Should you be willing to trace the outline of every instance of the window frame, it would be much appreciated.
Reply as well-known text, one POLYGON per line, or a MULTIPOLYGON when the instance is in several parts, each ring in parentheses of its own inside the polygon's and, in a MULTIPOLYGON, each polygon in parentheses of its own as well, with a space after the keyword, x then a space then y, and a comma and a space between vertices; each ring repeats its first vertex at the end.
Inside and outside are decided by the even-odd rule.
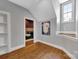
POLYGON ((74 9, 73 11, 74 6, 72 1, 67 1, 61 4, 60 5, 60 19, 61 23, 70 22, 74 22, 74 17, 73 19, 74 14, 73 16, 74 12, 74 9), (72 20, 70 21, 64 21, 64 16, 62 15, 66 14, 64 12, 64 5, 70 4, 68 3, 72 3, 72 11, 69 12, 72 12, 72 20))
MULTIPOLYGON (((66 31, 62 30, 62 28, 63 24, 70 23, 74 23, 78 24, 77 13, 77 0, 69 0, 65 2, 60 4, 60 20, 59 31, 57 31, 57 34, 61 35, 60 34, 60 33, 65 32, 69 32, 71 31, 66 31), (74 21, 70 22, 62 22, 63 18, 62 17, 62 5, 69 3, 71 2, 72 4, 72 12, 73 10, 72 15, 72 20, 74 21)), ((78 27, 77 24, 74 28, 77 28, 78 27)), ((76 29, 76 33, 78 30, 76 29)))

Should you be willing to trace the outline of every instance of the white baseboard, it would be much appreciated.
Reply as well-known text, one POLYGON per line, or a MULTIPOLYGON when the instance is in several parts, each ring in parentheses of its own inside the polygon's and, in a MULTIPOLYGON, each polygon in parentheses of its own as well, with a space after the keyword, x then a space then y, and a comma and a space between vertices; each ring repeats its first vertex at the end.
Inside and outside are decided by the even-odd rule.
POLYGON ((3 55, 11 52, 21 48, 25 47, 25 45, 20 45, 22 46, 16 46, 18 47, 11 48, 7 51, 2 52, 0 55, 3 55))
POLYGON ((21 48, 25 47, 25 45, 19 45, 21 46, 17 46, 10 49, 9 52, 11 52, 21 48))
POLYGON ((29 40, 24 40, 27 42, 32 40, 34 39, 27 39, 29 40))
POLYGON ((9 52, 7 51, 1 51, 0 54, 1 55, 7 54, 9 52))
POLYGON ((63 51, 70 57, 72 58, 70 59, 76 59, 73 55, 69 53, 66 49, 57 45, 46 42, 45 42, 41 40, 34 40, 34 43, 39 42, 52 46, 57 48, 63 51))

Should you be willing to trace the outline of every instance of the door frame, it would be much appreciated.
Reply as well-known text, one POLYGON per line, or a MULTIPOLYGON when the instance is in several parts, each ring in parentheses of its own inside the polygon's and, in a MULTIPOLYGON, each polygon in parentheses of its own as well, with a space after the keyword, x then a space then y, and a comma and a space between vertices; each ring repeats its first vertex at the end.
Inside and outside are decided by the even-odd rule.
MULTIPOLYGON (((25 45, 26 41, 34 40, 35 36, 35 32, 33 32, 33 39, 27 40, 25 38, 26 34, 25 33, 26 33, 25 28, 25 19, 28 19, 33 20, 27 17, 24 17, 24 42, 24 46, 27 46, 25 45)), ((35 23, 34 25, 35 21, 34 19, 33 21, 33 31, 35 31, 35 28, 34 30, 35 27, 35 23)))

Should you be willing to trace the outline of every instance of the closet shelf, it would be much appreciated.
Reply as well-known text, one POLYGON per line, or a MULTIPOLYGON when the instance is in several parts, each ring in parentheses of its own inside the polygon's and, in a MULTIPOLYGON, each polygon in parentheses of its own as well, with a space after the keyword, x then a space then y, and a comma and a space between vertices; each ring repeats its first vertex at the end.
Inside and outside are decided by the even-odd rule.
POLYGON ((8 23, 4 22, 2 23, 0 23, 0 24, 5 25, 8 23))
POLYGON ((4 34, 8 34, 4 32, 5 33, 0 33, 0 35, 4 34))
POLYGON ((11 41, 10 36, 10 32, 11 34, 10 30, 11 26, 10 28, 10 14, 9 13, 4 11, 0 11, 0 55, 7 53, 8 49, 12 47, 9 47, 10 44, 11 46, 10 39, 11 41))
POLYGON ((6 46, 6 44, 2 43, 4 44, 0 44, 0 47, 6 46))

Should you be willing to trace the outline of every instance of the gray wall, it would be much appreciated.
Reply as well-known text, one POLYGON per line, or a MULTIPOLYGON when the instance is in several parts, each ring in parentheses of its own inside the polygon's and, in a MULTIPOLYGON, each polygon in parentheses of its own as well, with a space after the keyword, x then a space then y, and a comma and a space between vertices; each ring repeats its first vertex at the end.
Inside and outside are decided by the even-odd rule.
POLYGON ((23 40, 24 36, 24 32, 23 34, 24 29, 23 31, 24 25, 24 18, 25 16, 31 18, 32 18, 32 17, 31 13, 27 10, 23 8, 12 3, 7 0, 0 0, 0 10, 2 11, 6 11, 10 13, 11 15, 11 48, 13 48, 17 46, 20 46, 24 44, 24 38, 23 40))
MULTIPOLYGON (((57 11, 57 9, 60 9, 59 6, 58 6, 59 5, 59 2, 58 5, 56 5, 57 3, 54 3, 52 7, 54 7, 54 9, 51 10, 55 10, 55 14, 51 14, 53 16, 54 15, 55 16, 56 13, 56 17, 53 17, 53 18, 49 19, 51 23, 51 35, 49 35, 47 36, 47 35, 42 35, 42 23, 43 21, 37 21, 35 27, 36 28, 36 32, 35 32, 36 37, 35 40, 40 40, 48 43, 54 44, 58 46, 65 48, 70 53, 74 56, 76 57, 76 59, 77 59, 77 51, 79 51, 77 50, 78 47, 77 47, 77 40, 56 34, 56 31, 60 31, 60 29, 57 29, 57 27, 60 27, 56 25, 59 25, 59 23, 57 23, 58 18, 60 18, 58 14, 60 14, 58 10, 58 13, 56 12, 57 11)), ((69 24, 62 24, 66 26, 64 29, 65 31, 75 31, 75 28, 72 27, 75 26, 73 23, 69 23, 69 24), (70 27, 69 29, 68 27, 70 27)), ((63 26, 63 27, 65 27, 63 26)), ((60 20, 60 19, 59 19, 60 20)), ((63 29, 62 29, 63 30, 63 29)))
POLYGON ((60 31, 71 32, 76 32, 76 26, 75 22, 64 22, 66 23, 62 23, 61 26, 60 31))
POLYGON ((42 21, 49 20, 56 16, 55 13, 54 8, 52 6, 51 0, 41 0, 39 4, 35 6, 34 5, 32 9, 29 9, 30 11, 35 17, 38 21, 42 21))
POLYGON ((36 32, 37 36, 36 35, 37 39, 38 39, 49 42, 52 40, 53 42, 53 40, 56 35, 56 18, 53 18, 49 20, 50 22, 50 35, 42 35, 42 22, 45 22, 43 21, 37 21, 36 25, 36 29, 37 33, 36 32), (38 35, 38 33, 39 33, 39 34, 38 35))
POLYGON ((56 45, 65 49, 71 54, 72 54, 73 57, 77 57, 75 58, 77 59, 78 56, 77 55, 78 49, 77 51, 78 46, 77 48, 78 44, 78 43, 76 39, 69 38, 65 36, 56 34, 56 29, 57 25, 56 22, 56 18, 53 18, 50 20, 51 24, 51 35, 42 35, 42 22, 38 22, 37 20, 36 27, 36 38, 34 39, 39 40, 49 43, 56 45))
POLYGON ((52 7, 54 7, 55 12, 57 19, 57 23, 56 21, 57 25, 57 29, 55 30, 60 31, 60 5, 59 0, 52 0, 52 7))
MULTIPOLYGON (((25 44, 24 43, 24 38, 23 40, 24 36, 23 30, 24 26, 23 28, 24 24, 23 26, 24 21, 23 23, 24 19, 24 16, 26 16, 30 18, 32 18, 31 14, 26 10, 23 8, 14 4, 9 2, 6 0, 0 0, 0 10, 9 12, 11 15, 11 44, 12 42, 11 46, 12 48, 18 46, 25 44)), ((49 20, 51 23, 51 35, 50 36, 44 35, 42 35, 42 23, 41 25, 42 21, 37 21, 36 21, 35 25, 36 23, 35 28, 36 32, 33 34, 37 35, 35 37, 35 41, 37 39, 50 43, 55 44, 59 46, 63 47, 69 51, 70 53, 74 54, 74 51, 77 51, 76 47, 77 49, 77 42, 72 40, 70 40, 62 36, 60 36, 56 35, 56 29, 57 25, 56 21, 57 23, 56 19, 57 21, 56 17, 52 17, 50 16, 46 19, 51 18, 49 20)), ((52 13, 47 12, 51 15, 54 16, 55 16, 55 13, 54 12, 52 13)), ((46 16, 44 17, 48 16, 45 12, 43 15, 44 16, 46 16)), ((53 9, 50 7, 50 8, 52 11, 51 12, 55 10, 53 9)), ((40 14, 41 13, 37 13, 39 14, 37 15, 41 17, 40 14)), ((41 18, 41 20, 45 19, 43 18, 41 18)), ((50 5, 48 7, 51 5, 48 3, 50 5)), ((36 11, 38 12, 40 11, 36 11)), ((35 13, 34 15, 36 15, 35 13)), ((37 18, 39 18, 38 16, 37 18)))

